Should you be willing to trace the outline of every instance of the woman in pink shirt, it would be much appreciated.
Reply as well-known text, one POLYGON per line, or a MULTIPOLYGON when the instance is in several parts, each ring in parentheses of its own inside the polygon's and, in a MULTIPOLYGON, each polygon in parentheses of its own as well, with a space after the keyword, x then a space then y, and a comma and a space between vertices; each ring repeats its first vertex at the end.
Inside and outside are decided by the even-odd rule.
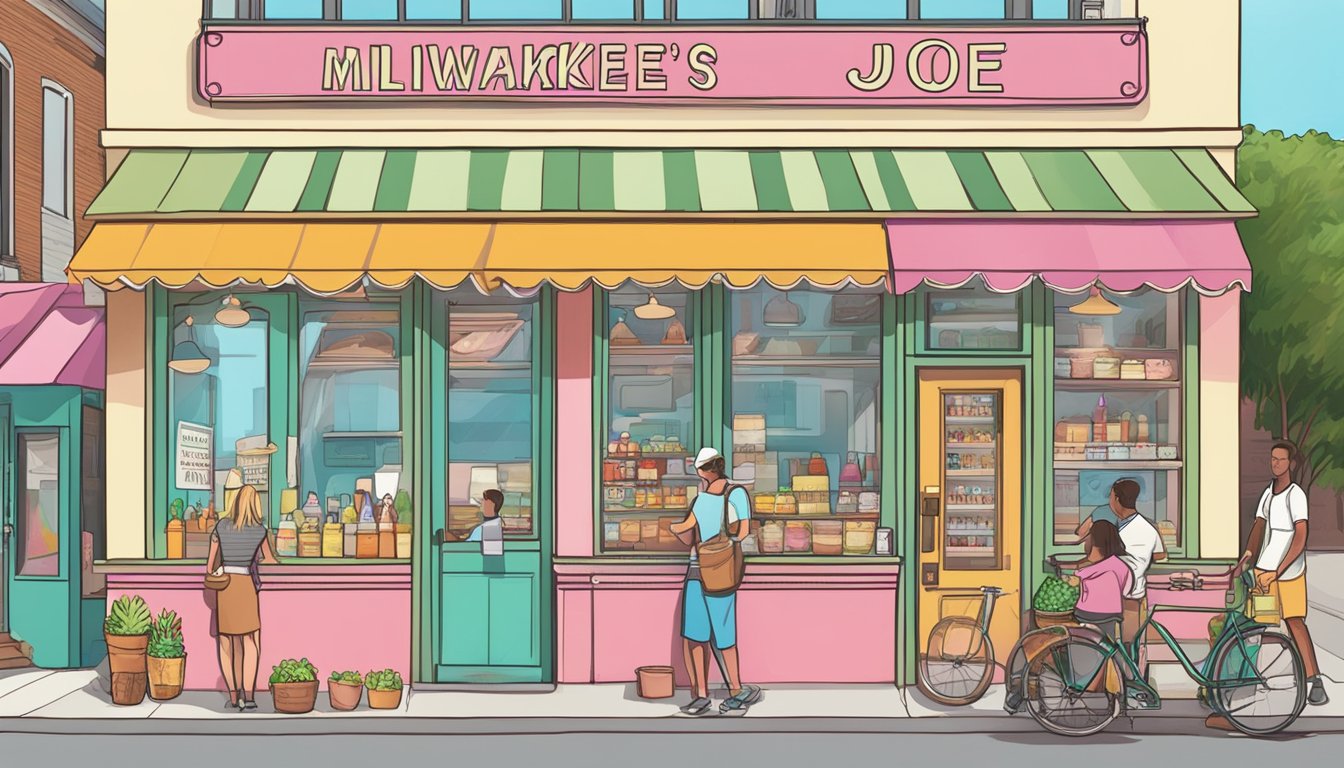
POLYGON ((1080 595, 1075 611, 1076 618, 1081 622, 1095 625, 1114 641, 1120 637, 1119 631, 1123 610, 1123 599, 1133 579, 1132 571, 1120 557, 1126 553, 1117 526, 1105 520, 1095 520, 1088 535, 1088 565, 1078 569, 1069 579, 1070 583, 1080 587, 1080 595))

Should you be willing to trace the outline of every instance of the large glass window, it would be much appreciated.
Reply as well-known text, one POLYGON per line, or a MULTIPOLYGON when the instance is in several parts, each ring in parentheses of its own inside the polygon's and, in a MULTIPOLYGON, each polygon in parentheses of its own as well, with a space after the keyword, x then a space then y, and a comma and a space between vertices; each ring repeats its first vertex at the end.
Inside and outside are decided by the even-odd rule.
POLYGON ((1107 501, 1110 485, 1120 478, 1132 478, 1140 483, 1139 511, 1152 519, 1168 548, 1179 548, 1182 539, 1179 489, 1184 443, 1182 430, 1181 301, 1179 295, 1147 290, 1130 295, 1118 295, 1103 291, 1079 295, 1057 294, 1054 305, 1055 503, 1055 544, 1066 545, 1076 541, 1075 530, 1107 501))
POLYGON ((952 290, 929 290, 925 296, 926 319, 926 348, 932 350, 1022 350, 1021 293, 999 294, 988 290, 982 281, 978 279, 966 287, 952 290))
POLYGON ((341 18, 347 20, 367 20, 371 21, 388 20, 397 20, 399 12, 398 0, 342 0, 340 4, 341 18))
POLYGON ((68 92, 54 84, 43 86, 42 200, 44 208, 60 216, 69 217, 70 171, 70 139, 71 117, 70 112, 71 98, 68 92))
POLYGON ((0 43, 0 261, 10 262, 14 254, 12 231, 13 227, 13 185, 14 119, 12 99, 13 85, 13 63, 6 48, 0 43))
POLYGON ((236 488, 245 483, 255 486, 262 496, 264 510, 269 510, 272 489, 271 456, 278 450, 269 433, 270 325, 268 313, 243 301, 238 326, 231 327, 215 320, 218 298, 213 293, 176 307, 171 314, 173 326, 168 378, 170 460, 168 486, 170 517, 184 521, 182 541, 176 541, 177 524, 170 522, 169 554, 203 559, 208 551, 208 536, 236 488))
POLYGON ((678 288, 645 289, 631 285, 609 293, 605 330, 608 341, 608 372, 602 446, 601 551, 685 551, 669 528, 684 518, 699 489, 692 458, 696 448, 695 365, 694 342, 697 329, 693 321, 694 293, 678 288))
POLYGON ((468 0, 468 18, 479 21, 490 20, 559 20, 563 18, 563 0, 468 0))
POLYGON ((60 439, 57 433, 24 432, 18 435, 18 462, 16 476, 18 482, 16 527, 15 540, 18 545, 16 573, 21 576, 60 576, 60 555, 62 546, 59 509, 60 467, 60 439))
POLYGON ((732 322, 731 359, 732 477, 752 490, 754 547, 762 554, 871 554, 880 511, 881 292, 852 289, 836 292, 813 290, 778 291, 765 286, 729 294, 732 322))
POLYGON ((263 0, 263 18, 282 20, 313 20, 322 19, 324 15, 324 0, 263 0))
MULTIPOLYGON (((299 452, 298 482, 293 499, 282 505, 282 514, 299 508, 295 521, 301 546, 305 524, 310 542, 323 531, 322 557, 358 556, 361 528, 367 538, 378 534, 379 523, 388 534, 387 524, 409 525, 411 521, 411 486, 404 462, 401 417, 401 342, 399 305, 395 296, 383 300, 301 301, 300 349, 299 452)), ((395 539, 380 542, 379 557, 397 557, 395 539)), ((316 556, 312 545, 297 554, 316 556)), ((370 558, 372 547, 366 545, 364 555, 370 558)))
POLYGON ((480 506, 485 490, 499 489, 505 498, 499 514, 505 536, 526 537, 537 535, 534 523, 534 441, 537 413, 536 392, 533 384, 534 330, 537 299, 517 299, 502 295, 486 296, 469 286, 449 293, 442 310, 447 314, 447 482, 448 504, 444 529, 449 539, 466 539, 482 521, 480 506))

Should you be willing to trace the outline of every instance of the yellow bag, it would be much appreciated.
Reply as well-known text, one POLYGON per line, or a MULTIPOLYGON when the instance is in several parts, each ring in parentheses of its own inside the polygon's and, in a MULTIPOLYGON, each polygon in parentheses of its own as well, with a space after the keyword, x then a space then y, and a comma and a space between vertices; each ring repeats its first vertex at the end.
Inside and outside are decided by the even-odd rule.
POLYGON ((1249 618, 1259 624, 1278 625, 1281 621, 1281 614, 1276 585, 1271 585, 1270 591, 1264 594, 1252 594, 1248 602, 1247 613, 1249 618))

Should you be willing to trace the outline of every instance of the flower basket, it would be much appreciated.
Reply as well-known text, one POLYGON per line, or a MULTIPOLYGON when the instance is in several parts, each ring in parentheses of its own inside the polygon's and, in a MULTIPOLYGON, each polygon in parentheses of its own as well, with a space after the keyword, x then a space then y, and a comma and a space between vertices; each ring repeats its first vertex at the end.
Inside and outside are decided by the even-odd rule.
POLYGON ((1067 625, 1077 623, 1073 610, 1059 612, 1036 610, 1034 612, 1035 623, 1038 628, 1067 625))

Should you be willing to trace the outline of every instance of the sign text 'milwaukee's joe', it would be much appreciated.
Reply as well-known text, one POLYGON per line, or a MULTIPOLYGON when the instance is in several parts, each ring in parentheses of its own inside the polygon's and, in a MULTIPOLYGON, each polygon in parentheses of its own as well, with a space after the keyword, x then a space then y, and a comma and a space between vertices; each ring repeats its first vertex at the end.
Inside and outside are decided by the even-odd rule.
POLYGON ((207 30, 201 39, 199 89, 207 100, 415 98, 538 99, 581 101, 675 102, 728 100, 810 104, 1112 104, 1140 102, 1146 93, 1146 39, 1137 22, 1134 26, 953 29, 886 29, 818 28, 632 30, 557 28, 533 29, 366 29, 235 27, 207 30))

